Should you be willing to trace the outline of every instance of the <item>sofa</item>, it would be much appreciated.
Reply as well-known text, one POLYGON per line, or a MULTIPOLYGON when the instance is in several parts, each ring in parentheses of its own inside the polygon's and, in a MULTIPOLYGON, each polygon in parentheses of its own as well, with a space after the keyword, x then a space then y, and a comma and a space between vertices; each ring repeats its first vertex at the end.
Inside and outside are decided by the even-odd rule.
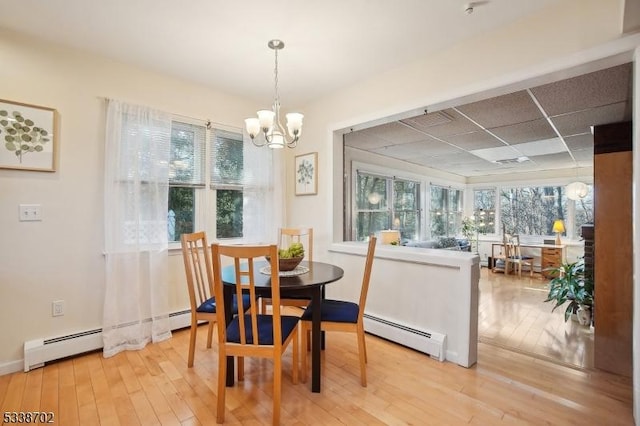
POLYGON ((442 237, 430 240, 414 241, 406 241, 401 244, 410 247, 430 248, 437 249, 441 249, 463 251, 471 252, 471 245, 468 239, 464 238, 442 237))

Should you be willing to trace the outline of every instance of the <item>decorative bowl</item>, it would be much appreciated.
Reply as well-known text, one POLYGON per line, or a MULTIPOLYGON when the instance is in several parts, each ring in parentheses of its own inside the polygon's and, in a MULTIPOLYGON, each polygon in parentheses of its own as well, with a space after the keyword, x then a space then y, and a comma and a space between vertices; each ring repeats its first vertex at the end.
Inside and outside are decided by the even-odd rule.
MULTIPOLYGON (((285 258, 280 258, 279 261, 279 270, 282 271, 291 271, 295 269, 303 259, 303 256, 300 257, 290 258, 283 259, 285 258)), ((266 260, 270 262, 270 258, 269 256, 265 256, 266 260)))

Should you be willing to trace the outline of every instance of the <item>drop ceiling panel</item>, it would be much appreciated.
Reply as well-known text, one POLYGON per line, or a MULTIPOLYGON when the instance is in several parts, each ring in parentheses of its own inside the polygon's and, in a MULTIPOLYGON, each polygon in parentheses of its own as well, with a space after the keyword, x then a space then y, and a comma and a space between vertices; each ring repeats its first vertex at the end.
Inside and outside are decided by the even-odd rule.
POLYGON ((380 148, 372 149, 371 151, 382 155, 405 160, 413 157, 434 156, 451 153, 464 153, 459 149, 444 143, 434 140, 424 140, 416 142, 398 145, 392 145, 380 148))
POLYGON ((536 87, 530 90, 534 95, 548 115, 553 116, 620 102, 631 98, 631 64, 624 64, 619 66, 536 87))
POLYGON ((596 108, 584 110, 578 112, 552 117, 552 121, 561 135, 566 136, 590 132, 590 126, 613 123, 631 120, 631 107, 629 102, 620 102, 596 108))
POLYGON ((558 137, 554 138, 542 140, 538 140, 531 142, 521 144, 513 145, 513 148, 517 149, 521 154, 530 158, 541 155, 568 152, 562 140, 558 137))
POLYGON ((517 92, 457 107, 455 108, 485 128, 490 128, 506 126, 518 123, 544 118, 540 111, 526 91, 517 92))
POLYGON ((490 134, 483 130, 467 133, 442 137, 442 139, 452 144, 464 149, 469 150, 504 146, 504 143, 490 134))
POLYGON ((583 149, 573 150, 572 153, 576 161, 583 162, 588 161, 590 166, 592 164, 593 160, 593 147, 587 149, 583 149))
POLYGON ((470 151, 470 153, 488 161, 496 161, 510 159, 520 157, 521 153, 510 146, 504 146, 500 147, 490 148, 474 150, 470 151))
POLYGON ((344 137, 345 145, 350 147, 363 149, 365 150, 369 150, 386 146, 388 142, 375 136, 375 131, 370 129, 366 129, 368 130, 354 132, 345 134, 344 137))
POLYGON ((575 166, 575 164, 571 156, 568 152, 563 153, 540 155, 529 158, 539 166, 543 167, 555 166, 552 168, 559 168, 557 167, 567 168, 571 168, 575 166))
POLYGON ((454 109, 450 108, 445 110, 422 115, 415 117, 403 120, 402 121, 433 136, 440 137, 462 134, 474 131, 480 130, 480 127, 467 119, 454 109))
POLYGON ((495 128, 491 128, 490 131, 507 143, 512 144, 516 144, 540 140, 549 139, 557 136, 557 135, 546 119, 539 119, 537 120, 529 121, 502 127, 495 128))
POLYGON ((352 133, 345 136, 347 145, 389 156, 408 162, 468 177, 473 176, 502 175, 546 170, 593 166, 593 140, 589 126, 631 120, 631 96, 630 63, 572 79, 448 109, 418 116, 352 133), (551 119, 559 135, 532 99, 534 94, 549 113, 555 113, 551 119), (528 157, 529 161, 517 162, 520 157, 528 157), (478 121, 479 126, 465 116, 478 121))
POLYGON ((388 145, 397 144, 401 144, 415 142, 425 139, 425 135, 421 132, 415 130, 399 122, 392 122, 379 126, 377 129, 376 136, 387 141, 388 145))
POLYGON ((586 133, 584 134, 576 135, 564 138, 566 144, 571 151, 589 149, 593 152, 593 135, 590 133, 586 133))

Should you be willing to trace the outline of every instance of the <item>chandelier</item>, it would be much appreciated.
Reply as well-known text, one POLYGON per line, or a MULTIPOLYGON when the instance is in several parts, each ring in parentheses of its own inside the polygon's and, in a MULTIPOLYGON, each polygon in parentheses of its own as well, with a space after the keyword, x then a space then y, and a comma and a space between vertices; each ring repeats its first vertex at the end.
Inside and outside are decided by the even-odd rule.
POLYGON ((245 119, 245 123, 246 129, 254 145, 258 147, 266 146, 270 148, 283 148, 285 145, 290 148, 295 148, 301 134, 302 122, 304 115, 300 113, 290 113, 286 114, 288 137, 280 120, 280 103, 278 89, 278 50, 284 49, 284 43, 280 40, 275 39, 268 42, 268 47, 275 51, 275 97, 272 110, 261 110, 257 112, 258 118, 249 118, 245 119), (264 141, 260 142, 256 141, 256 138, 261 131, 264 137, 264 141))

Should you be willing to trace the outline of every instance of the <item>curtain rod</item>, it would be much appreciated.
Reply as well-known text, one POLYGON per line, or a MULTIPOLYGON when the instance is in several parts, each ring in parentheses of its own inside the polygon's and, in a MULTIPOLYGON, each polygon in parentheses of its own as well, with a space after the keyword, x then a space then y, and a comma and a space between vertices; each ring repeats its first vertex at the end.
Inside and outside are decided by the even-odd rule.
MULTIPOLYGON (((167 111, 163 111, 165 112, 172 115, 172 116, 184 118, 195 121, 199 121, 203 123, 207 129, 217 128, 228 129, 242 129, 242 127, 238 127, 222 123, 212 121, 212 119, 195 117, 177 113, 167 111)), ((98 99, 106 100, 107 101, 111 100, 133 104, 140 104, 133 102, 123 100, 110 97, 102 96, 97 96, 98 99)), ((143 105, 151 108, 155 108, 147 105, 143 105)))

